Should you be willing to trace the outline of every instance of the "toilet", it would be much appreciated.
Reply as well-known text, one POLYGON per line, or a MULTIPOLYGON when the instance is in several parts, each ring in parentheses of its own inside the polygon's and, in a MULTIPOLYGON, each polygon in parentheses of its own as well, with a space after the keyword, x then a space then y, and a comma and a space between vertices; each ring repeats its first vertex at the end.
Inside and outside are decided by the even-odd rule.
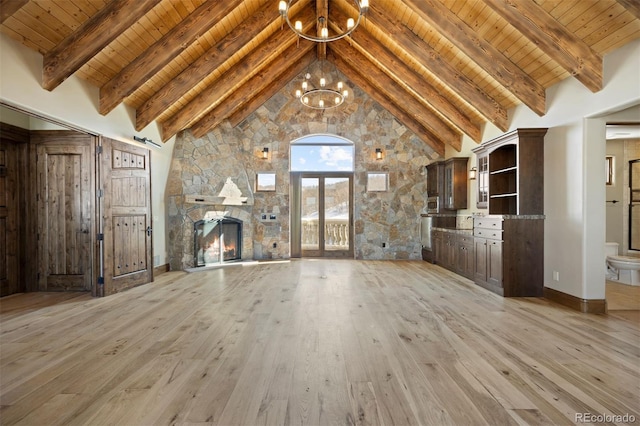
POLYGON ((618 255, 618 243, 612 242, 606 242, 605 246, 606 265, 607 267, 606 273, 607 279, 630 285, 636 285, 640 286, 640 257, 618 255))

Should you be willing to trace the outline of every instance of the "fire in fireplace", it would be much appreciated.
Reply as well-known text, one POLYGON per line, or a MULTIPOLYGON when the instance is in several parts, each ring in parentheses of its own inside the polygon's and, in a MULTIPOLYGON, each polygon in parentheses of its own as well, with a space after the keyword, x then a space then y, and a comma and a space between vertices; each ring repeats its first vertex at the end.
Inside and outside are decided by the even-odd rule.
POLYGON ((196 266, 208 266, 241 259, 242 235, 242 221, 234 218, 224 217, 197 221, 194 225, 194 258, 196 266))

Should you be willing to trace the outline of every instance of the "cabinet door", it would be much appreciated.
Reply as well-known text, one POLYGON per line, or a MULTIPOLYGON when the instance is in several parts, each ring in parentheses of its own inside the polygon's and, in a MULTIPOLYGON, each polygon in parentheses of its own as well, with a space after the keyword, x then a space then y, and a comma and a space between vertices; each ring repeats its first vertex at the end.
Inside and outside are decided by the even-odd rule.
POLYGON ((488 160, 488 153, 483 155, 478 155, 477 162, 478 162, 477 169, 477 208, 482 209, 488 208, 489 185, 488 160))
POLYGON ((458 239, 457 246, 457 272, 461 275, 469 279, 473 279, 474 273, 474 252, 473 254, 474 244, 473 239, 468 237, 462 237, 458 239))
POLYGON ((445 267, 450 270, 456 271, 457 253, 457 246, 456 242, 455 235, 447 233, 445 237, 446 243, 446 248, 445 246, 446 253, 445 257, 446 259, 446 263, 445 267))
POLYGON ((426 166, 427 172, 427 195, 430 197, 437 196, 439 191, 438 190, 438 185, 439 181, 438 176, 438 169, 439 167, 437 163, 434 163, 426 166))
POLYGON ((487 282, 487 266, 488 262, 487 257, 487 240, 484 238, 474 238, 474 273, 473 278, 475 282, 487 282))
POLYGON ((495 241, 487 240, 487 282, 492 285, 498 287, 502 287, 503 277, 503 271, 502 267, 503 263, 502 258, 502 241, 495 241))
POLYGON ((445 209, 454 209, 454 196, 453 198, 454 190, 453 192, 454 176, 454 165, 451 161, 450 163, 446 164, 444 168, 444 197, 443 197, 445 209))

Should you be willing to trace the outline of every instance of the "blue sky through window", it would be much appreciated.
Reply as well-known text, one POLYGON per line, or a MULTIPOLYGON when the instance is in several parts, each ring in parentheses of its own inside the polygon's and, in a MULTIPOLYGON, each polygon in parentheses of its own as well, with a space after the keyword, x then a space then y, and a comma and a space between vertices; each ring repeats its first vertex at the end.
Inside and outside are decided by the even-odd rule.
POLYGON ((345 171, 352 172, 354 168, 354 145, 347 140, 327 135, 314 135, 299 140, 291 144, 291 171, 317 171, 321 172, 330 171, 345 171))

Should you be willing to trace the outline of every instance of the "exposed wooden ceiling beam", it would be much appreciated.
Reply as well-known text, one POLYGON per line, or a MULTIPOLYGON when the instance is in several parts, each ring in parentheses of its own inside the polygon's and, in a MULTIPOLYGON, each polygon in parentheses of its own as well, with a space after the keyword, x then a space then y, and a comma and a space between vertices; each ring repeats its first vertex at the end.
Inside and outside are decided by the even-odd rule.
POLYGON ((356 69, 366 70, 366 77, 370 84, 407 112, 418 122, 431 131, 434 135, 438 135, 442 141, 450 145, 459 150, 461 146, 461 135, 458 131, 454 129, 416 99, 401 86, 388 76, 366 57, 344 39, 332 42, 330 48, 346 62, 356 69))
POLYGON ((316 54, 313 50, 314 44, 309 42, 299 48, 293 45, 271 63, 267 65, 240 88, 234 91, 228 98, 190 127, 194 137, 199 138, 219 125, 225 119, 245 105, 249 104, 256 93, 271 92, 276 92, 286 85, 289 81, 299 74, 315 60, 316 54))
POLYGON ((105 115, 111 111, 127 97, 143 85, 154 75, 179 55, 202 35, 243 2, 243 0, 227 0, 223 2, 216 0, 207 0, 199 7, 131 62, 100 89, 100 103, 99 110, 100 114, 105 115))
MULTIPOLYGON (((384 72, 411 93, 423 104, 428 107, 448 121, 476 142, 481 142, 481 130, 479 124, 474 124, 471 119, 450 102, 445 95, 433 86, 422 76, 409 67, 377 40, 365 28, 360 28, 351 34, 351 39, 369 59, 381 65, 384 72)), ((347 16, 340 11, 333 10, 330 16, 338 22, 346 22, 347 16)))
POLYGON ((437 30, 473 61, 481 67, 493 78, 539 116, 543 116, 546 112, 546 97, 544 88, 486 40, 479 37, 476 32, 438 0, 403 0, 419 16, 437 30))
MULTIPOLYGON (((136 110, 136 130, 140 131, 158 117, 168 108, 176 102, 185 94, 202 82, 202 80, 212 73, 261 32, 272 22, 280 17, 278 11, 271 3, 267 3, 261 8, 241 23, 185 69, 180 74, 163 86, 136 110)), ((312 16, 312 12, 308 11, 302 16, 312 16)))
POLYGON ((636 0, 617 0, 617 2, 634 15, 636 19, 640 19, 640 1, 636 0))
POLYGON ((393 18, 373 4, 370 8, 367 17, 367 21, 391 36, 399 47, 415 58, 416 60, 462 99, 474 108, 489 121, 502 131, 506 131, 508 127, 508 120, 507 111, 496 101, 445 59, 435 50, 405 26, 397 19, 393 18))
MULTIPOLYGON (((296 37, 294 33, 290 31, 277 32, 250 53, 240 62, 232 67, 219 79, 211 85, 203 90, 193 99, 175 114, 162 123, 162 135, 164 142, 181 130, 186 128, 202 115, 214 108, 228 96, 234 88, 246 81, 259 71, 265 63, 269 63, 283 48, 295 43, 296 37)), ((307 44, 316 45, 312 42, 302 39, 299 44, 299 49, 303 49, 307 44)))
POLYGON ((398 121, 409 129, 419 138, 432 148, 437 153, 443 157, 445 153, 445 143, 441 140, 416 120, 408 113, 393 102, 382 93, 377 90, 361 72, 362 70, 357 70, 348 63, 341 57, 333 51, 328 52, 328 60, 334 64, 349 80, 355 84, 394 116, 398 121))
POLYGON ((529 40, 539 47, 556 62, 594 93, 602 90, 603 78, 603 67, 602 58, 595 52, 582 40, 569 31, 540 6, 533 1, 529 2, 508 0, 484 0, 487 5, 512 25, 529 40))
POLYGON ((15 13, 21 8, 29 2, 29 0, 0 0, 0 24, 6 22, 4 21, 15 13))
POLYGON ((43 79, 42 88, 51 91, 79 69, 154 7, 160 0, 114 0, 88 20, 75 31, 68 36, 60 43, 44 55, 43 64, 43 79))

